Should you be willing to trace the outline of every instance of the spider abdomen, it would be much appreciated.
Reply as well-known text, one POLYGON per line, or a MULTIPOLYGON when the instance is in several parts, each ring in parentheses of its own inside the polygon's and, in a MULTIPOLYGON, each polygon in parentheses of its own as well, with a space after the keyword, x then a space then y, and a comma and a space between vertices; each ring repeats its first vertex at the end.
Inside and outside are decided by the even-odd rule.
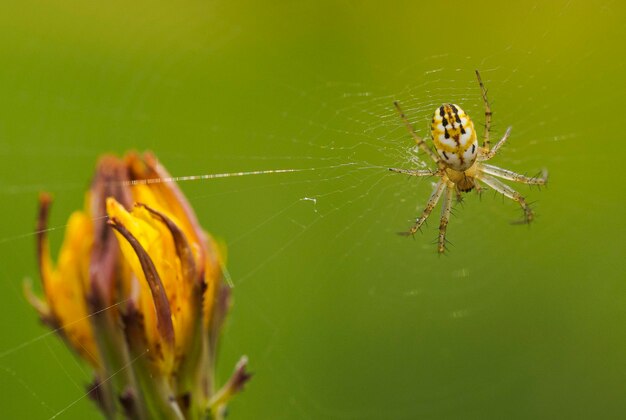
POLYGON ((471 167, 475 161, 478 151, 478 143, 475 129, 472 121, 468 115, 457 105, 451 104, 443 104, 436 110, 432 119, 431 128, 431 133, 435 147, 439 155, 447 166, 457 171, 463 171, 471 167))

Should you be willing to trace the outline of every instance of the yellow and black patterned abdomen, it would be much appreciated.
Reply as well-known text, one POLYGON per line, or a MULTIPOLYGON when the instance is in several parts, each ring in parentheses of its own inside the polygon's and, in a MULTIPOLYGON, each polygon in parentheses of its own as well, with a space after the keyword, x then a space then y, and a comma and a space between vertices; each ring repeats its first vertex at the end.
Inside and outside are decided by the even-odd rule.
POLYGON ((443 104, 436 110, 431 122, 431 133, 435 147, 438 153, 447 166, 456 171, 464 171, 470 168, 475 161, 478 151, 478 145, 476 133, 473 123, 469 116, 458 106, 453 104, 443 104))

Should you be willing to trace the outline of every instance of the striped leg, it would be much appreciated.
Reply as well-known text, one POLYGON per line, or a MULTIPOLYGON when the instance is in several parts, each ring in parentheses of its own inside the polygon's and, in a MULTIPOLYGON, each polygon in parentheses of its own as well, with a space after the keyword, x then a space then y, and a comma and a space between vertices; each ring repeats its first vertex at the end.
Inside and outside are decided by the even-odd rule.
POLYGON ((490 151, 488 147, 483 149, 479 155, 479 160, 484 161, 488 160, 494 157, 498 151, 507 140, 510 134, 512 127, 508 127, 505 133, 501 139, 496 144, 490 151))
POLYGON ((525 224, 529 223, 533 220, 534 216, 532 211, 521 194, 517 192, 510 187, 499 180, 487 174, 479 174, 477 178, 496 191, 505 196, 517 202, 521 207, 524 213, 524 219, 518 222, 513 223, 525 224))
POLYGON ((427 219, 438 202, 446 185, 447 180, 441 180, 438 181, 433 192, 430 197, 423 212, 421 216, 417 218, 415 224, 408 230, 410 231, 400 234, 407 236, 415 234, 427 219))
POLYGON ((407 129, 415 141, 418 147, 431 157, 432 160, 437 163, 438 167, 440 168, 444 166, 443 162, 439 156, 431 149, 428 146, 422 138, 418 136, 414 129, 412 125, 408 120, 402 109, 397 101, 394 101, 394 105, 396 108, 407 129))
POLYGON ((397 173, 404 174, 411 176, 415 176, 419 177, 424 176, 431 176, 437 174, 437 172, 438 171, 426 169, 428 170, 415 170, 407 169, 393 168, 389 168, 389 171, 397 173))
POLYGON ((483 83, 479 72, 476 70, 476 74, 481 90, 482 97, 485 107, 485 126, 483 143, 482 147, 488 152, 490 149, 490 130, 492 114, 489 102, 487 96, 487 91, 483 83))
POLYGON ((442 254, 445 250, 446 238, 445 240, 446 231, 450 216, 452 203, 452 198, 454 190, 454 184, 448 184, 445 191, 444 200, 442 204, 442 209, 439 229, 438 244, 438 252, 442 254))
POLYGON ((508 180, 531 185, 545 185, 547 181, 547 171, 543 171, 541 176, 535 177, 529 177, 516 173, 512 171, 483 163, 479 167, 482 172, 491 175, 508 180))

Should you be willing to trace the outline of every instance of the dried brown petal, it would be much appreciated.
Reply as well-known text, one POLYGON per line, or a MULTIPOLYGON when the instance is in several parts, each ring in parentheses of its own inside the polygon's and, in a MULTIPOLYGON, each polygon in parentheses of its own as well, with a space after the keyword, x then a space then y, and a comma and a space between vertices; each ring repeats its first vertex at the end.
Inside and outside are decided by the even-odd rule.
POLYGON ((157 326, 159 333, 162 337, 163 341, 169 348, 168 350, 173 354, 174 344, 174 330, 171 315, 171 309, 161 280, 154 264, 151 258, 135 237, 115 218, 108 222, 114 228, 125 238, 132 247, 138 258, 148 284, 150 288, 156 310, 157 320, 157 326))

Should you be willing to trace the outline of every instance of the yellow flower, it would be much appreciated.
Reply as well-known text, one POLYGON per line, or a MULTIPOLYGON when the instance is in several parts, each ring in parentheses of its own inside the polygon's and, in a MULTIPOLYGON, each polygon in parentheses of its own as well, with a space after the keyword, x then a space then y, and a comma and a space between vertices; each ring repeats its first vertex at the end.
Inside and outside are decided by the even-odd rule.
POLYGON ((38 229, 38 251, 45 301, 36 298, 28 287, 25 293, 45 323, 57 330, 70 346, 93 367, 96 378, 89 391, 108 418, 120 412, 131 418, 220 418, 228 401, 250 377, 245 371, 246 359, 242 358, 232 377, 222 389, 216 391, 214 382, 217 339, 230 303, 230 290, 223 280, 224 262, 217 243, 201 228, 191 207, 174 183, 165 181, 171 177, 152 155, 130 153, 122 160, 109 156, 101 158, 91 188, 86 197, 85 210, 72 213, 56 267, 51 260, 46 235, 46 222, 51 201, 48 195, 41 195, 38 229))

